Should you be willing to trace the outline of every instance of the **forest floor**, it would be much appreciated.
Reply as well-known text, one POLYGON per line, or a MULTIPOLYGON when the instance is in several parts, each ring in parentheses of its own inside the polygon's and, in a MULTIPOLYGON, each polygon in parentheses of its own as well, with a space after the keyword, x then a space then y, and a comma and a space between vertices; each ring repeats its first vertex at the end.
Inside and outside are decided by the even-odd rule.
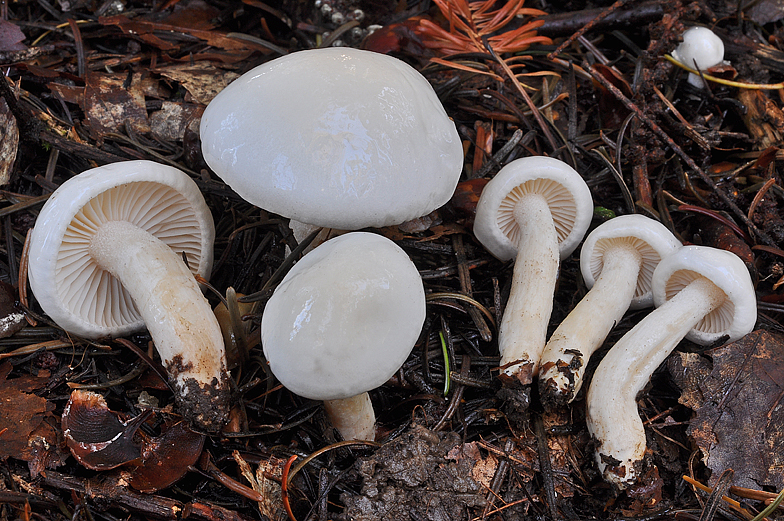
MULTIPOLYGON (((284 0, 277 4, 259 1, 18 0, 0 6, 0 233, 0 521, 172 519, 239 521, 254 519, 338 520, 697 519, 754 520, 784 487, 784 292, 784 185, 779 167, 784 163, 784 6, 777 0, 740 3, 726 0, 593 2, 580 0, 482 1, 284 0), (417 220, 377 231, 400 245, 419 269, 428 299, 424 328, 409 358, 392 379, 370 393, 378 420, 376 443, 340 441, 318 402, 299 398, 269 378, 258 331, 265 301, 299 252, 285 220, 245 202, 211 171, 202 157, 198 120, 215 94, 251 68, 295 51, 342 44, 392 55, 412 65, 430 81, 462 139, 466 162, 455 194, 447 205, 417 220), (553 156, 573 166, 588 184, 595 206, 591 229, 615 216, 637 213, 662 222, 681 242, 730 250, 743 260, 755 284, 758 313, 755 331, 735 342, 704 347, 683 340, 636 398, 648 441, 641 476, 623 491, 603 480, 594 457, 596 443, 586 429, 585 394, 599 359, 651 310, 628 311, 587 366, 586 383, 570 407, 544 408, 537 389, 508 388, 499 378, 497 329, 510 289, 513 263, 496 260, 472 235, 476 202, 488 179, 516 157, 553 156), (215 219, 216 236, 209 302, 244 294, 240 342, 249 352, 244 362, 233 365, 233 406, 228 424, 219 434, 203 435, 183 427, 144 333, 96 342, 66 333, 45 314, 27 286, 25 241, 43 204, 61 183, 87 169, 128 159, 146 159, 178 167, 196 180, 215 219), (686 27, 710 26, 724 42, 726 62, 705 72, 716 78, 700 89, 687 82, 688 72, 668 59, 686 27), (61 418, 74 412, 80 393, 99 393, 103 399, 85 405, 87 444, 75 445, 61 418), (477 14, 489 10, 514 14, 522 7, 532 10, 492 21, 477 14), (474 19, 453 24, 470 4, 474 19)), ((550 334, 588 291, 580 274, 579 249, 562 261, 548 330, 550 334)))

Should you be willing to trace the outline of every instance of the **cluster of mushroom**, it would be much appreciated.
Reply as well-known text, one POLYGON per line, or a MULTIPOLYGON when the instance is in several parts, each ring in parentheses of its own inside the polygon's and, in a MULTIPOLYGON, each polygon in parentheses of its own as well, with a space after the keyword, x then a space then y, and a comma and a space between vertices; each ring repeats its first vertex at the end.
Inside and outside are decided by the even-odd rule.
POLYGON ((502 381, 516 387, 530 385, 537 374, 542 403, 549 408, 571 403, 582 384, 586 362, 628 310, 656 305, 657 309, 648 315, 611 348, 596 370, 587 397, 587 419, 589 431, 598 443, 597 462, 606 479, 622 488, 634 482, 639 475, 646 443, 643 426, 636 412, 636 398, 654 371, 684 337, 706 346, 720 339, 736 340, 752 330, 756 321, 756 299, 750 276, 743 262, 732 253, 707 247, 684 246, 660 223, 639 215, 620 216, 605 222, 588 235, 581 250, 580 267, 589 291, 545 342, 559 260, 573 251, 590 223, 592 206, 590 194, 578 173, 564 163, 551 158, 533 157, 516 160, 505 166, 485 188, 478 203, 474 234, 495 257, 505 260, 516 256, 510 293, 499 332, 502 381))
MULTIPOLYGON (((638 215, 619 217, 595 229, 584 242, 579 263, 589 292, 548 339, 547 334, 560 262, 576 249, 591 224, 593 206, 590 192, 579 174, 562 162, 548 157, 529 157, 508 163, 485 187, 477 207, 474 234, 499 260, 515 259, 511 291, 499 330, 501 377, 507 386, 530 386, 536 375, 545 406, 569 404, 581 388, 586 362, 629 308, 658 307, 622 338, 599 365, 587 396, 588 426, 599 447, 597 460, 606 478, 623 487, 636 479, 645 445, 644 431, 635 410, 635 397, 658 365, 684 336, 700 343, 739 337, 751 330, 757 317, 753 288, 744 264, 731 254, 707 248, 683 247, 661 224, 638 215)), ((241 196, 259 207, 311 226, 349 230, 398 224, 429 213, 446 202, 454 191, 463 165, 461 141, 429 83, 415 69, 392 57, 353 49, 333 48, 295 53, 252 69, 219 94, 206 109, 201 124, 203 154, 210 167, 241 196)), ((44 206, 31 236, 29 275, 32 289, 45 312, 67 331, 92 338, 123 335, 147 327, 167 369, 180 412, 197 427, 214 433, 226 422, 230 401, 230 382, 221 330, 193 275, 210 275, 214 229, 208 209, 193 180, 176 169, 145 161, 131 161, 92 169, 64 183, 44 206)), ((300 259, 267 302, 261 325, 262 345, 272 371, 289 390, 310 399, 323 400, 332 423, 345 439, 374 439, 375 418, 367 391, 384 383, 406 359, 420 334, 425 316, 424 287, 414 264, 397 245, 376 233, 352 232, 326 242, 300 259)))
MULTIPOLYGON (((202 151, 208 166, 243 198, 264 209, 291 219, 292 230, 319 228, 351 230, 399 224, 427 214, 447 202, 457 185, 463 162, 462 145, 456 130, 428 81, 412 67, 390 56, 348 48, 331 48, 298 52, 263 64, 237 79, 210 103, 201 120, 202 151), (248 104, 249 99, 275 101, 248 104)), ((388 380, 406 360, 420 334, 425 318, 425 291, 417 269, 406 254, 390 240, 374 233, 352 232, 330 240, 304 255, 283 279, 264 308, 261 325, 262 346, 273 374, 289 390, 308 399, 322 400, 331 423, 345 439, 375 439, 375 417, 368 393, 388 380)))
MULTIPOLYGON (((462 171, 462 145, 455 128, 428 82, 415 69, 392 57, 354 49, 334 48, 295 53, 255 68, 219 94, 206 109, 201 126, 204 157, 213 170, 243 197, 264 209, 311 225, 349 230, 398 224, 426 214, 447 202, 462 171)), ((226 423, 230 402, 230 382, 221 330, 194 276, 208 278, 212 262, 213 221, 194 180, 176 169, 147 161, 128 161, 89 170, 65 182, 44 205, 31 236, 29 275, 31 286, 43 310, 66 331, 90 338, 121 336, 147 327, 165 367, 181 414, 197 428, 214 433, 226 423)), ((264 349, 274 373, 296 393, 324 401, 343 437, 373 439, 373 412, 365 392, 383 383, 398 369, 412 349, 424 321, 424 289, 416 268, 404 252, 388 239, 369 233, 354 233, 316 249, 297 263, 270 300, 262 326, 264 349)))

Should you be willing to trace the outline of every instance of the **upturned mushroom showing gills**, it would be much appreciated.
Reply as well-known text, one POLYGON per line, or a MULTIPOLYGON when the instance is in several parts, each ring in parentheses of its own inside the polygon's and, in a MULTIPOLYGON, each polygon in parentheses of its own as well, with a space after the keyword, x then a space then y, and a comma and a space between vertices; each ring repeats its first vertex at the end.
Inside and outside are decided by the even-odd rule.
MULTIPOLYGON (((724 51, 723 41, 712 31, 705 27, 694 26, 688 29, 682 34, 682 41, 672 53, 673 58, 690 68, 704 71, 723 63, 724 51)), ((700 76, 690 72, 687 82, 698 88, 702 88, 705 84, 700 76)))
POLYGON ((148 328, 169 377, 181 415, 197 428, 212 432, 221 428, 228 415, 230 389, 223 341, 219 325, 193 274, 208 278, 212 264, 214 232, 212 217, 195 183, 184 173, 174 168, 147 161, 130 161, 111 164, 83 172, 62 184, 43 206, 30 237, 28 279, 41 308, 64 330, 89 338, 119 337, 148 328))
POLYGON ((661 260, 682 246, 672 233, 658 221, 639 215, 627 215, 614 218, 600 225, 587 236, 581 249, 580 262, 582 274, 589 291, 557 328, 548 341, 542 355, 539 378, 540 398, 547 408, 571 403, 581 387, 586 364, 591 355, 600 347, 611 330, 621 319, 628 309, 638 309, 654 305, 651 287, 652 273, 661 260))
POLYGON ((200 129, 203 155, 210 168, 245 200, 263 209, 312 226, 348 230, 395 225, 427 214, 449 201, 461 174, 463 162, 462 144, 456 130, 428 81, 411 66, 393 57, 368 51, 340 47, 299 51, 258 66, 236 80, 213 99, 204 112, 200 129))
POLYGON ((477 206, 474 233, 477 238, 493 255, 501 260, 515 259, 511 290, 499 330, 498 342, 501 355, 501 377, 508 386, 529 385, 537 373, 540 359, 546 341, 547 327, 552 310, 555 287, 560 261, 571 253, 583 238, 592 218, 593 204, 589 189, 579 174, 561 160, 545 157, 529 157, 515 160, 503 167, 484 188, 477 206))
POLYGON ((390 240, 382 236, 364 232, 352 232, 330 240, 304 256, 288 273, 277 288, 264 309, 261 325, 262 346, 272 372, 283 385, 295 394, 314 400, 323 400, 328 417, 344 439, 373 440, 375 436, 375 415, 367 392, 385 383, 402 365, 410 353, 421 331, 425 316, 425 295, 420 275, 406 253, 390 240))
POLYGON ((737 340, 752 330, 756 321, 756 297, 749 272, 739 257, 727 251, 698 246, 685 246, 660 262, 653 274, 652 287, 655 309, 628 332, 611 348, 596 370, 587 395, 587 427, 597 443, 596 461, 606 480, 623 489, 635 482, 641 473, 646 440, 643 424, 637 412, 636 397, 649 380, 654 371, 667 357, 684 337, 701 345, 710 345, 722 339, 737 340))

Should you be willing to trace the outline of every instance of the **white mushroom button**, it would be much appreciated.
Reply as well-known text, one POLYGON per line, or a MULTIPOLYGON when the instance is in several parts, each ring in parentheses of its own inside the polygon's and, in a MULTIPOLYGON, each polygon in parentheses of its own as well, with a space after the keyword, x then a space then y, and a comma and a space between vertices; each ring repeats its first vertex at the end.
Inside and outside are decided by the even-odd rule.
POLYGON ((353 232, 330 240, 307 254, 290 270, 266 305, 262 318, 261 331, 263 349, 274 375, 288 390, 306 398, 324 401, 326 410, 333 425, 345 439, 373 440, 375 436, 375 415, 367 392, 385 383, 402 365, 410 353, 421 331, 425 316, 425 295, 420 275, 406 253, 384 236, 363 232, 353 232))
POLYGON ((147 161, 131 161, 111 164, 86 171, 62 184, 42 208, 30 237, 29 270, 30 285, 42 309, 64 330, 89 338, 117 337, 148 328, 175 390, 175 399, 183 416, 198 428, 213 432, 221 428, 227 417, 229 404, 229 380, 220 328, 193 275, 209 278, 213 255, 214 228, 211 215, 195 183, 184 173, 174 168, 147 161))
POLYGON ((722 339, 737 340, 752 330, 756 321, 756 298, 751 278, 743 262, 735 255, 727 251, 697 246, 686 246, 662 260, 654 272, 652 283, 654 303, 657 308, 626 333, 610 350, 597 368, 587 395, 587 427, 597 443, 597 463, 605 479, 624 489, 639 477, 646 445, 646 439, 643 424, 637 412, 636 397, 649 380, 655 369, 661 364, 684 337, 702 345, 710 345, 722 339))
POLYGON ((581 387, 586 365, 591 355, 600 347, 611 330, 621 319, 628 309, 637 309, 654 305, 651 286, 653 272, 661 259, 676 251, 682 245, 667 228, 655 220, 639 215, 625 215, 610 220, 600 225, 587 236, 581 249, 580 266, 586 285, 590 290, 562 322, 548 340, 542 356, 539 376, 540 398, 547 407, 569 404, 581 387))
POLYGON ((260 65, 233 82, 213 99, 202 116, 200 129, 204 159, 214 172, 248 202, 274 213, 314 226, 349 230, 398 224, 427 214, 447 202, 455 188, 463 166, 462 145, 453 122, 449 118, 428 81, 407 63, 383 54, 343 47, 300 51, 260 65))
POLYGON ((591 221, 593 205, 589 189, 579 174, 561 160, 545 157, 530 157, 516 160, 505 166, 484 188, 477 206, 474 233, 477 238, 493 255, 502 260, 515 259, 511 290, 499 330, 499 347, 501 355, 501 376, 508 384, 529 385, 538 370, 539 361, 546 342, 547 328, 553 305, 555 285, 560 262, 574 250, 582 239, 591 221))
MULTIPOLYGON (((689 68, 704 71, 723 63, 724 47, 722 40, 712 31, 705 27, 694 26, 688 29, 682 34, 682 41, 672 53, 674 58, 689 68)), ((698 74, 689 73, 688 82, 698 88, 704 87, 703 81, 698 74)))

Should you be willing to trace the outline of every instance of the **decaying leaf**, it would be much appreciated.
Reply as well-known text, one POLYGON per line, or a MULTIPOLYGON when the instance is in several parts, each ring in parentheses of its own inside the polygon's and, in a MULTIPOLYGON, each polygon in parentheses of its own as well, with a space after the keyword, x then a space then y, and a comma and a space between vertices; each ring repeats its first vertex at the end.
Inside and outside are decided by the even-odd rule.
POLYGON ((264 500, 258 502, 259 511, 263 517, 270 519, 284 519, 286 515, 283 509, 281 482, 283 471, 286 461, 274 456, 261 460, 254 474, 250 466, 237 451, 234 451, 233 456, 238 465, 243 476, 250 483, 253 490, 260 493, 264 500))
POLYGON ((17 25, 4 19, 0 19, 0 51, 17 51, 26 49, 28 47, 22 43, 26 36, 17 25))
POLYGON ((107 133, 121 131, 127 123, 131 125, 132 129, 136 132, 142 133, 150 131, 147 115, 145 100, 137 74, 130 78, 125 74, 105 74, 92 72, 87 75, 84 97, 84 110, 86 114, 87 123, 95 137, 100 140, 107 133))
POLYGON ((5 185, 9 183, 11 179, 11 174, 16 158, 19 139, 18 126, 15 118, 10 111, 4 99, 0 98, 0 185, 5 185))
POLYGON ((149 119, 152 135, 156 138, 163 141, 181 141, 188 126, 194 118, 198 118, 202 112, 198 106, 193 104, 164 101, 160 110, 151 114, 149 119))
POLYGON ((735 342, 707 352, 713 363, 713 368, 708 372, 703 358, 692 355, 686 358, 672 357, 669 363, 670 372, 687 397, 682 402, 697 410, 687 432, 702 452, 705 463, 713 472, 714 479, 727 469, 735 470, 733 485, 758 489, 768 485, 779 491, 784 485, 784 371, 784 343, 782 337, 766 331, 758 330, 735 342), (698 377, 686 377, 687 373, 698 377))
POLYGON ((141 415, 129 421, 124 421, 108 407, 102 395, 93 392, 74 390, 62 414, 62 428, 67 444, 73 455, 82 465, 93 470, 105 470, 114 468, 141 458, 140 444, 133 438, 141 424, 149 415, 141 415))
POLYGON ((198 62, 191 64, 173 64, 153 70, 165 77, 178 82, 182 84, 192 99, 201 104, 206 105, 233 80, 240 76, 237 73, 220 69, 211 64, 202 62, 198 62))
POLYGON ((192 431, 182 422, 173 424, 157 437, 146 435, 138 429, 151 415, 149 411, 128 420, 123 420, 118 413, 111 411, 101 395, 90 391, 74 390, 62 414, 62 426, 67 445, 74 457, 84 466, 93 470, 111 470, 122 466, 122 478, 133 488, 142 492, 154 492, 177 482, 198 459, 202 452, 205 436, 192 431))
POLYGON ((6 362, 0 365, 0 431, 3 435, 0 439, 0 459, 11 457, 27 461, 31 460, 32 454, 29 443, 32 434, 40 425, 48 412, 54 410, 54 405, 44 398, 34 395, 32 391, 45 385, 48 379, 25 376, 13 379, 6 379, 12 368, 11 364, 6 362))
POLYGON ((192 431, 182 422, 178 422, 170 427, 158 437, 143 437, 142 448, 142 464, 131 466, 127 479, 130 486, 141 492, 152 492, 165 488, 179 480, 198 459, 202 452, 205 436, 192 431))

